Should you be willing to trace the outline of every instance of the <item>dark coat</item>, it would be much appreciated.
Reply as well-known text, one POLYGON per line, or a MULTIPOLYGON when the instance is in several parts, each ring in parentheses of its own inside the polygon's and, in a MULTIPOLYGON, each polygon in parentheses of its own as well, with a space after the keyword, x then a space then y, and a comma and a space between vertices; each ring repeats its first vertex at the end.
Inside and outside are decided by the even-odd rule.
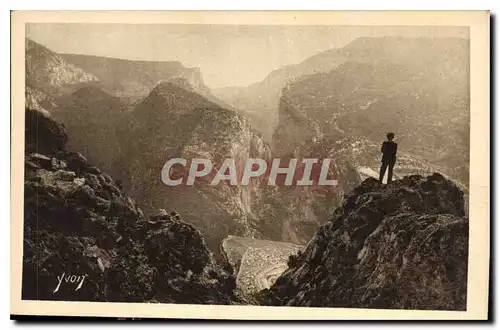
POLYGON ((383 153, 382 160, 383 163, 395 163, 396 159, 397 147, 397 143, 396 143, 392 141, 384 141, 381 148, 381 152, 383 153))

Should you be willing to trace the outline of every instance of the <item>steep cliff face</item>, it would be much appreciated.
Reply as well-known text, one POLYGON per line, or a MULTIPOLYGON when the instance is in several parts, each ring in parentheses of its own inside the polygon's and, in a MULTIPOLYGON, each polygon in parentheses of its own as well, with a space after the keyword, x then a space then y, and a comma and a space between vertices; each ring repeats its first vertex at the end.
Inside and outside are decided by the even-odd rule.
POLYGON ((25 39, 25 49, 26 55, 25 59, 26 79, 26 97, 27 105, 35 109, 43 109, 49 111, 54 107, 53 98, 66 93, 71 92, 83 85, 97 82, 97 77, 81 68, 67 62, 60 55, 29 39, 25 39))
POLYGON ((90 164, 81 154, 65 150, 67 135, 65 128, 40 111, 26 109, 26 126, 23 272, 22 299, 140 302, 229 304, 237 301, 233 294, 235 279, 215 262, 199 231, 182 221, 176 212, 169 214, 163 210, 148 218, 130 197, 124 194, 120 186, 109 176, 90 164))
POLYGON ((25 91, 25 96, 26 108, 32 109, 44 112, 48 114, 50 110, 56 107, 56 106, 52 98, 40 91, 35 88, 31 87, 27 85, 25 91))
POLYGON ((263 304, 303 306, 453 310, 466 310, 467 284, 468 234, 469 223, 464 212, 463 192, 438 173, 427 177, 417 176, 408 176, 389 185, 380 185, 376 180, 369 178, 345 196, 342 206, 335 211, 333 218, 321 227, 302 253, 290 257, 288 269, 279 277, 271 288, 261 293, 263 304))
POLYGON ((171 83, 161 83, 129 115, 130 120, 125 119, 124 134, 119 139, 124 145, 121 164, 123 164, 122 174, 124 183, 128 191, 140 201, 148 209, 154 209, 165 203, 175 205, 177 210, 206 235, 207 242, 214 251, 218 251, 222 239, 229 234, 248 236, 254 235, 257 218, 252 214, 253 206, 260 201, 255 185, 241 186, 231 186, 223 183, 213 186, 206 182, 197 181, 194 185, 167 186, 161 179, 161 172, 165 163, 171 158, 183 158, 189 161, 195 158, 210 159, 217 167, 226 158, 231 158, 241 165, 250 157, 267 159, 269 150, 267 146, 246 119, 229 110, 223 109, 202 96, 171 83))

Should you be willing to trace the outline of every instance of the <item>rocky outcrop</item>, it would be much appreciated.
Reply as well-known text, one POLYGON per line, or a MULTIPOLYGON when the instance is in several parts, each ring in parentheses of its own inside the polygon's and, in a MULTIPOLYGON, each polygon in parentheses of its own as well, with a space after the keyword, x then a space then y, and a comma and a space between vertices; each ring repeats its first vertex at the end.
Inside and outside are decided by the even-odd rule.
POLYGON ((120 183, 90 164, 82 155, 65 149, 67 134, 65 128, 40 111, 26 109, 26 124, 23 270, 22 298, 30 300, 60 300, 141 302, 224 304, 234 303, 235 278, 215 262, 199 231, 182 221, 177 213, 163 210, 148 218, 131 198, 124 194, 120 183))
POLYGON ((27 108, 44 112, 48 115, 52 109, 56 107, 53 99, 44 93, 34 88, 27 85, 25 89, 25 96, 26 108, 27 108))
MULTIPOLYGON (((26 77, 26 86, 30 87, 32 92, 36 90, 38 94, 42 93, 48 96, 54 97, 66 93, 73 91, 85 84, 97 82, 97 77, 79 67, 69 63, 63 59, 60 55, 29 39, 25 39, 25 43, 26 59, 25 57, 26 77)), ((34 92, 27 95, 29 101, 34 100, 29 95, 35 96, 34 92)))
POLYGON ((302 253, 289 257, 289 267, 269 290, 261 292, 262 304, 297 306, 340 307, 400 309, 465 310, 467 293, 468 230, 470 224, 464 213, 463 191, 438 173, 427 177, 417 176, 408 176, 389 185, 380 185, 377 180, 369 178, 345 196, 342 206, 335 211, 333 218, 322 226, 302 253))

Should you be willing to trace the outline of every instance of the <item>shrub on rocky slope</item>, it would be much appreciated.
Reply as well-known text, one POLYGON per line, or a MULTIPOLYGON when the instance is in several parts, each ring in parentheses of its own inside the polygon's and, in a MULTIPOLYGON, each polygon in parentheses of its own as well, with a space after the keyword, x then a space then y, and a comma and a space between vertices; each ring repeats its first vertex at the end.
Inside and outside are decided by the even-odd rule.
POLYGON ((292 257, 289 267, 269 290, 261 292, 262 304, 300 306, 405 309, 465 310, 467 292, 468 220, 465 216, 463 194, 453 183, 438 173, 427 177, 409 176, 388 185, 380 185, 374 178, 367 179, 346 196, 342 206, 336 210, 332 219, 321 227, 302 254, 292 257))
POLYGON ((119 183, 89 164, 81 154, 64 150, 67 137, 65 128, 40 111, 26 110, 26 131, 24 203, 23 287, 22 299, 56 300, 155 302, 229 304, 234 302, 233 290, 235 286, 235 278, 216 264, 199 231, 180 220, 179 215, 174 212, 170 214, 163 210, 151 217, 146 217, 132 199, 123 194, 119 183))

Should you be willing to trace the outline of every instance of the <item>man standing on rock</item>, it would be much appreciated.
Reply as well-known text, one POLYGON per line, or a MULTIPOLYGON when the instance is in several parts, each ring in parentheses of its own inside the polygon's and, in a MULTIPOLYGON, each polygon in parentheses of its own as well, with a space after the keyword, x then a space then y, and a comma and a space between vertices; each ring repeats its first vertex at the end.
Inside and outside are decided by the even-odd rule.
POLYGON ((388 140, 383 142, 381 149, 382 155, 383 153, 382 160, 382 164, 380 170, 379 182, 382 183, 385 172, 388 166, 388 176, 387 183, 390 183, 392 180, 393 170, 396 160, 397 147, 397 143, 393 142, 394 137, 394 133, 389 133, 386 135, 388 140))

